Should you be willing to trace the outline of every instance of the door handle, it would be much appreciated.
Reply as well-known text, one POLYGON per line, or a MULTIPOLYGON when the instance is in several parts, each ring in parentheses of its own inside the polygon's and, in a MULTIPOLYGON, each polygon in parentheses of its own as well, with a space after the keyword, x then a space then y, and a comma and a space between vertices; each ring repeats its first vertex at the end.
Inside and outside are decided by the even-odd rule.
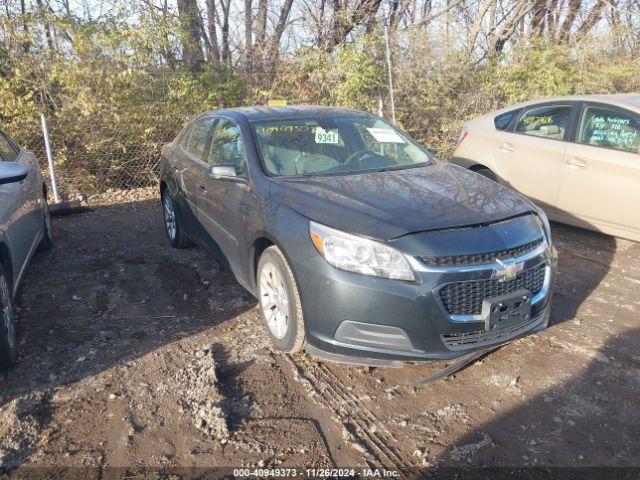
POLYGON ((499 145, 499 149, 504 152, 513 152, 514 150, 514 148, 512 144, 508 143, 503 143, 499 145))
POLYGON ((574 158, 567 159, 566 163, 571 167, 575 169, 581 169, 587 167, 587 163, 584 161, 578 158, 574 158))
POLYGON ((199 189, 201 193, 206 194, 207 192, 207 188, 203 185, 199 185, 199 189))

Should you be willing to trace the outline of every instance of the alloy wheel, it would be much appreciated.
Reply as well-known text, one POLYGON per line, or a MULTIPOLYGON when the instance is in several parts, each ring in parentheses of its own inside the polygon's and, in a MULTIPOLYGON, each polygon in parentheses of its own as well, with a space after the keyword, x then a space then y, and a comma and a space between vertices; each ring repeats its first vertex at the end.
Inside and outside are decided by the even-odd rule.
POLYGON ((5 330, 8 346, 10 350, 14 350, 15 348, 16 335, 12 312, 10 308, 10 300, 7 282, 4 277, 0 276, 0 300, 2 327, 5 330))
POLYGON ((164 198, 163 205, 165 225, 166 230, 168 235, 171 240, 174 240, 176 236, 176 218, 173 203, 171 199, 169 194, 167 193, 164 198))
POLYGON ((262 310, 268 327, 274 337, 278 339, 284 338, 287 333, 290 321, 289 316, 289 300, 287 291, 281 274, 274 264, 270 263, 266 263, 263 267, 260 274, 260 301, 262 310))

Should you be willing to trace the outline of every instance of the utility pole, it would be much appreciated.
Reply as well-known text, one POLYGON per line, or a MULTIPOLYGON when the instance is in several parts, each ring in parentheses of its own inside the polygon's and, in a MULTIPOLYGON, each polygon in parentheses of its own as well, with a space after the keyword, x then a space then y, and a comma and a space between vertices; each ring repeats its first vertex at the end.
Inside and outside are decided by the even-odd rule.
POLYGON ((386 59, 388 74, 388 84, 390 100, 390 106, 393 124, 396 125, 395 99, 393 83, 393 76, 391 58, 391 54, 389 36, 389 32, 391 12, 390 0, 389 3, 385 3, 384 31, 386 51, 386 59))
POLYGON ((48 127, 45 115, 41 112, 41 123, 45 145, 46 152, 48 163, 51 183, 52 187, 52 191, 55 203, 60 203, 60 198, 57 187, 57 184, 51 146, 50 144, 48 127))

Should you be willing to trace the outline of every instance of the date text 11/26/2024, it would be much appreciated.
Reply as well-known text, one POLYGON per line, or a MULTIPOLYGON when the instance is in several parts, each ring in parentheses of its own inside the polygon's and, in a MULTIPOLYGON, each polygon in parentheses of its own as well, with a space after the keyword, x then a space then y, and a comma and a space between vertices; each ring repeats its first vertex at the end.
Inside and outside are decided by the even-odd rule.
POLYGON ((240 469, 234 469, 233 474, 236 478, 251 477, 266 478, 264 477, 284 478, 291 477, 314 478, 399 478, 399 473, 395 470, 372 468, 364 468, 360 469, 348 468, 304 468, 300 469, 294 468, 242 468, 240 469))

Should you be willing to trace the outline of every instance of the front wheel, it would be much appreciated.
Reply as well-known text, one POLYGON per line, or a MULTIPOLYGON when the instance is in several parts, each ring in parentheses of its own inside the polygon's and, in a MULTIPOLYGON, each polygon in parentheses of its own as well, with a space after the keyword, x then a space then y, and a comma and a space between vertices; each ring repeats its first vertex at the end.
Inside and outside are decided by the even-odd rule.
POLYGON ((305 344, 305 328, 300 297, 296 281, 286 259, 282 253, 275 245, 265 250, 259 260, 257 275, 260 308, 272 342, 276 348, 286 353, 296 353, 302 350, 305 344))
POLYGON ((173 200, 169 191, 165 189, 162 194, 162 202, 165 231, 171 245, 175 248, 186 248, 192 245, 192 244, 184 229, 182 221, 177 211, 173 200))
POLYGON ((12 301, 9 286, 8 278, 2 265, 0 265, 0 369, 5 369, 10 367, 15 364, 17 353, 17 336, 15 320, 12 307, 12 301))

